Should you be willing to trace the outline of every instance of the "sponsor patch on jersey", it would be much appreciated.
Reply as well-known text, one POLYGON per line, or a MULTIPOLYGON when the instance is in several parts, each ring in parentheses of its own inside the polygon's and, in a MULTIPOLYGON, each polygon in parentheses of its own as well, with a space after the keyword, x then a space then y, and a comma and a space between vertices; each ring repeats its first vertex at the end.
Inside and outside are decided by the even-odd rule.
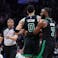
POLYGON ((55 26, 55 23, 50 23, 50 26, 55 26))
POLYGON ((27 22, 35 22, 35 19, 28 19, 27 22))

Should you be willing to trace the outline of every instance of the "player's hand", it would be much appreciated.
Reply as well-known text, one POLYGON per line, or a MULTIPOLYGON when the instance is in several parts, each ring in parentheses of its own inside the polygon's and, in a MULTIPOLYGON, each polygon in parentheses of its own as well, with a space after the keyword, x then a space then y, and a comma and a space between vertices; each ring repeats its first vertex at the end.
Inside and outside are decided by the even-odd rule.
POLYGON ((37 25, 33 32, 34 35, 38 34, 40 32, 40 28, 41 30, 43 27, 43 20, 40 20, 37 25))

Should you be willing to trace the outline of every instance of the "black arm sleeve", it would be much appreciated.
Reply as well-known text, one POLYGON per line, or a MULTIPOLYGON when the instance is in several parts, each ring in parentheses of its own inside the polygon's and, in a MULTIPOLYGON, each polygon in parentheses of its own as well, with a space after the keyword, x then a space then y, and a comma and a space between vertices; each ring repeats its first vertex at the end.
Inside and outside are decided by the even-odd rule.
POLYGON ((20 30, 18 30, 14 29, 14 30, 17 34, 20 30))

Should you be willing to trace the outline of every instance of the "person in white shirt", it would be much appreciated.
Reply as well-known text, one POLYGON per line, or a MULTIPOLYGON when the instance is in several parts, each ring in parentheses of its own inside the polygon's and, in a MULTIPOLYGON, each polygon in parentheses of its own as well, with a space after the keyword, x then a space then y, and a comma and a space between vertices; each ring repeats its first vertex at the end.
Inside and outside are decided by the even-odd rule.
POLYGON ((7 24, 8 28, 4 30, 3 35, 4 33, 4 51, 6 58, 15 58, 17 49, 16 44, 16 40, 14 40, 14 38, 17 39, 18 37, 19 36, 15 35, 14 26, 14 20, 11 18, 10 17, 7 21, 7 24))

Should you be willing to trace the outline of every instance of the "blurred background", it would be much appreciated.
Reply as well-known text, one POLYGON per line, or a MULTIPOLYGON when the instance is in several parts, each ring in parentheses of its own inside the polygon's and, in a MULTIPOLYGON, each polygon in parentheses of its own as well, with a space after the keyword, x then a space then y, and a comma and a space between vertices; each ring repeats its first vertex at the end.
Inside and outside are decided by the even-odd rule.
POLYGON ((41 8, 48 7, 49 7, 51 11, 50 15, 53 19, 54 17, 54 19, 56 22, 57 24, 58 20, 57 21, 58 17, 57 15, 58 13, 58 0, 0 0, 0 16, 1 20, 0 18, 0 24, 3 16, 4 20, 2 21, 5 21, 8 16, 10 16, 14 18, 19 18, 19 19, 25 16, 25 12, 24 14, 25 10, 25 8, 28 4, 32 4, 35 5, 36 10, 36 14, 39 14, 41 9, 41 8), (23 14, 23 15, 22 16, 22 14, 23 14))

